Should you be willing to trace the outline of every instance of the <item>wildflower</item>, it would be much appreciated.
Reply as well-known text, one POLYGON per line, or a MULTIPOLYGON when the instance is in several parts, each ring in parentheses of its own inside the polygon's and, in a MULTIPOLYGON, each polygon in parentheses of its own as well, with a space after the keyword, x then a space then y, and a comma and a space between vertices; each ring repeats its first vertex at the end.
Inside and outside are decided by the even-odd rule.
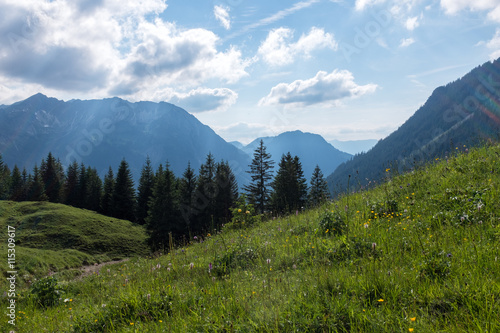
POLYGON ((413 328, 409 328, 409 332, 413 332, 415 330, 413 328))
POLYGON ((160 323, 162 323, 162 320, 159 320, 160 323))
POLYGON ((295 270, 297 269, 297 268, 296 264, 295 264, 291 267, 295 270))
POLYGON ((372 243, 372 250, 375 251, 377 244, 376 243, 372 243))
POLYGON ((369 226, 368 222, 367 224, 366 222, 364 225, 364 228, 368 228, 369 226))
POLYGON ((388 168, 384 171, 389 172, 390 170, 390 168, 388 168))
POLYGON ((384 302, 384 300, 383 299, 379 299, 378 302, 384 302))
POLYGON ((296 211, 296 216, 298 216, 298 212, 299 213, 297 209, 296 211))
POLYGON ((271 263, 271 259, 267 259, 266 261, 268 265, 269 264, 271 263))
POLYGON ((209 263, 209 274, 212 269, 212 263, 209 263))
POLYGON ((125 279, 125 284, 129 283, 128 282, 128 279, 125 279))
POLYGON ((416 320, 416 317, 414 317, 409 319, 413 322, 417 321, 416 320))
POLYGON ((199 238, 196 236, 194 236, 194 240, 197 240, 199 238))
POLYGON ((190 269, 193 269, 194 267, 194 263, 190 263, 190 269))
POLYGON ((103 307, 103 308, 107 306, 106 304, 102 304, 101 307, 103 307))

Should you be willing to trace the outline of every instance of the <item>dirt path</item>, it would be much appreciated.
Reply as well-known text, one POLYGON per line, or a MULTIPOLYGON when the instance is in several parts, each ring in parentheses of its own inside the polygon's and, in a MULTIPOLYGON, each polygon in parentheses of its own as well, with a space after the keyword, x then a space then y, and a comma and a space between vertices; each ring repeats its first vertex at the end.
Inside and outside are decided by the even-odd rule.
POLYGON ((81 279, 94 273, 102 270, 102 268, 108 265, 126 262, 130 260, 127 258, 125 259, 112 261, 100 263, 101 264, 88 265, 80 267, 79 269, 82 273, 81 275, 76 278, 77 279, 81 279))

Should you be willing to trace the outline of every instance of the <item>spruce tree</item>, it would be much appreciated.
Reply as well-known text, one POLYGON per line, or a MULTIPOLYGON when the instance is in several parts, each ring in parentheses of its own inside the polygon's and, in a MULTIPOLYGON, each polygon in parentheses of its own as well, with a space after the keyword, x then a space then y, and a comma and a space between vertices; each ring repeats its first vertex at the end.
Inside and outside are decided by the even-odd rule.
POLYGON ((31 177, 28 173, 26 169, 27 168, 23 168, 22 175, 22 192, 21 196, 20 201, 24 201, 28 200, 29 190, 31 182, 31 177))
POLYGON ((47 201, 48 199, 47 195, 45 193, 44 186, 41 175, 40 170, 37 165, 35 165, 33 171, 33 176, 31 179, 29 187, 27 200, 30 201, 47 201))
POLYGON ((316 207, 323 203, 329 199, 329 193, 327 181, 325 180, 322 172, 319 166, 316 165, 310 181, 311 186, 309 191, 308 198, 310 206, 316 207))
POLYGON ((227 162, 221 162, 217 164, 217 169, 215 179, 216 184, 219 188, 215 202, 215 220, 217 229, 221 228, 221 225, 229 222, 232 217, 230 209, 234 207, 236 202, 238 199, 238 185, 235 176, 227 162))
POLYGON ((181 217, 181 221, 184 225, 185 231, 186 229, 186 234, 190 234, 192 231, 192 223, 198 211, 195 205, 195 194, 197 183, 197 178, 194 171, 191 167, 189 161, 186 169, 183 174, 183 176, 180 180, 179 191, 179 202, 181 217))
POLYGON ((288 151, 287 155, 283 155, 279 164, 279 169, 272 185, 273 189, 272 198, 272 205, 274 210, 279 213, 289 213, 295 210, 301 209, 305 205, 307 198, 307 184, 303 174, 302 167, 298 156, 292 157, 288 151))
POLYGON ((137 203, 137 211, 136 213, 137 223, 143 225, 148 214, 150 197, 152 196, 154 183, 154 174, 149 157, 147 157, 146 162, 141 171, 141 176, 139 181, 137 203))
POLYGON ((149 204, 150 208, 149 213, 146 219, 146 225, 149 236, 148 242, 153 251, 169 249, 168 248, 174 244, 169 244, 169 233, 173 233, 174 236, 178 236, 180 232, 177 225, 178 221, 178 206, 177 195, 175 189, 175 185, 176 181, 173 173, 169 168, 168 163, 165 170, 160 164, 155 177, 155 182, 152 195, 149 204))
POLYGON ((24 185, 22 176, 20 171, 17 165, 15 165, 12 172, 11 177, 10 187, 9 190, 9 200, 16 201, 22 201, 23 199, 24 185))
POLYGON ((79 164, 75 161, 68 166, 65 179, 63 190, 64 202, 66 205, 70 205, 75 207, 79 207, 79 196, 78 192, 79 188, 78 184, 79 180, 79 164))
POLYGON ((42 161, 41 168, 40 168, 42 180, 44 185, 45 192, 50 202, 61 202, 61 192, 63 181, 64 176, 61 172, 60 162, 57 161, 53 156, 51 152, 48 153, 47 159, 42 161))
POLYGON ((85 165, 82 162, 79 168, 78 183, 76 191, 76 207, 83 208, 87 207, 86 206, 87 195, 88 191, 87 174, 85 165))
POLYGON ((195 222, 193 226, 193 232, 198 233, 205 232, 209 230, 212 224, 215 211, 215 199, 218 193, 218 188, 215 182, 216 166, 213 155, 209 153, 204 164, 201 165, 199 173, 194 203, 198 210, 195 222))
POLYGON ((102 192, 102 181, 99 176, 97 169, 88 167, 86 172, 87 186, 87 197, 85 201, 86 203, 85 207, 86 209, 98 212, 100 211, 100 207, 102 192))
POLYGON ((111 167, 109 167, 108 173, 105 175, 104 180, 104 185, 103 194, 101 198, 101 213, 104 215, 111 216, 112 214, 112 200, 114 189, 114 185, 115 183, 113 171, 111 167))
POLYGON ((3 160, 1 153, 0 156, 0 200, 2 200, 7 199, 10 186, 10 171, 8 167, 3 160))
POLYGON ((115 181, 115 184, 112 199, 112 209, 114 217, 131 221, 135 221, 135 206, 136 202, 134 184, 128 163, 123 159, 120 164, 115 181))
POLYGON ((252 163, 249 165, 250 169, 248 172, 251 176, 251 183, 243 188, 248 194, 249 200, 260 214, 263 214, 268 207, 270 199, 272 174, 272 171, 274 163, 271 159, 271 155, 266 152, 266 148, 264 145, 263 140, 261 140, 258 148, 254 152, 252 163))

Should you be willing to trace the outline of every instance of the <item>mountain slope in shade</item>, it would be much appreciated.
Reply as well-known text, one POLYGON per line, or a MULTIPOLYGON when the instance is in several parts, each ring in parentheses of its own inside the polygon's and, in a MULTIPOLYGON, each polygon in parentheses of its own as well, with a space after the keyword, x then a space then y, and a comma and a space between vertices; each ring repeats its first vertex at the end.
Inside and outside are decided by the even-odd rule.
POLYGON ((331 192, 335 193, 346 189, 349 175, 355 176, 358 184, 365 185, 371 181, 380 179, 385 173, 387 169, 402 171, 409 170, 417 164, 445 156, 451 152, 464 147, 481 143, 485 140, 498 140, 500 128, 500 60, 492 61, 476 68, 462 78, 447 85, 437 88, 422 107, 417 110, 401 127, 384 139, 379 141, 370 151, 356 156, 351 160, 341 165, 327 178, 331 192))
POLYGON ((265 137, 256 139, 242 149, 253 158, 253 153, 260 143, 261 138, 266 146, 267 152, 271 154, 272 158, 275 162, 275 166, 274 171, 276 172, 278 168, 278 164, 282 155, 289 152, 294 156, 298 156, 302 164, 305 178, 309 181, 316 165, 320 167, 325 176, 334 171, 337 166, 351 158, 351 155, 340 151, 327 142, 324 138, 317 134, 305 133, 297 131, 283 133, 275 137, 265 137))
POLYGON ((154 166, 168 161, 171 169, 180 177, 189 163, 197 171, 210 151, 217 161, 226 160, 230 162, 241 186, 249 176, 244 172, 251 160, 248 156, 232 145, 226 142, 211 129, 184 110, 172 104, 166 103, 141 102, 133 103, 117 98, 97 100, 71 100, 66 102, 37 94, 25 100, 0 109, 0 153, 11 168, 15 164, 30 169, 51 151, 66 166, 74 160, 96 168, 103 175, 110 165, 115 171, 123 157, 127 159, 136 180, 148 155, 154 166))

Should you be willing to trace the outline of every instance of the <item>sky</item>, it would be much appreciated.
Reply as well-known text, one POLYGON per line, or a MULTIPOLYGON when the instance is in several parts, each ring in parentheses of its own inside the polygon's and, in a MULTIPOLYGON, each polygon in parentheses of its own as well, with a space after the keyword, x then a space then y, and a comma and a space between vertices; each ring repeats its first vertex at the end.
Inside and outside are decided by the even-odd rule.
POLYGON ((458 79, 477 66, 500 57, 500 0, 304 0, 300 1, 226 0, 148 0, 134 1, 110 0, 0 0, 0 104, 11 104, 39 92, 62 100, 119 97, 131 101, 166 101, 184 108, 226 140, 247 143, 261 136, 274 136, 286 131, 298 130, 320 134, 327 140, 351 140, 382 139, 402 125, 427 99, 435 88, 458 79))

